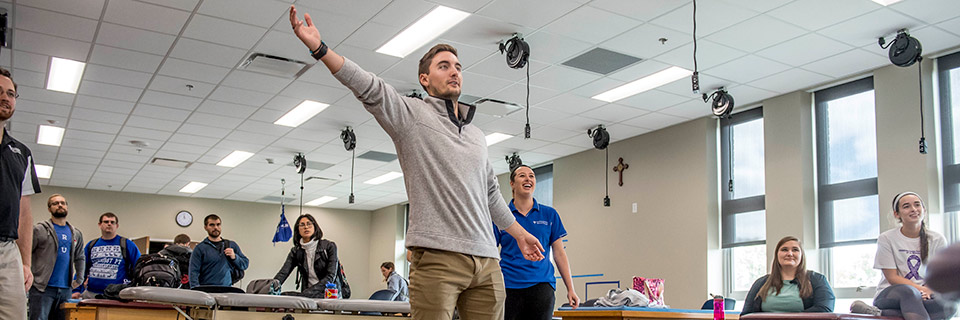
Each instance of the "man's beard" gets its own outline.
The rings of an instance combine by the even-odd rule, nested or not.
[[[208,231],[208,236],[214,238],[216,238],[220,236],[221,232],[219,231],[210,231],[209,233]]]
[[[64,218],[68,215],[68,211],[66,210],[55,210],[55,211],[51,213],[53,217],[58,218]]]

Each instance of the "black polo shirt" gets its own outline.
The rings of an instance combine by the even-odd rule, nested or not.
[[[26,146],[9,135],[6,130],[0,128],[4,132],[0,144],[0,222],[0,241],[17,240],[20,210],[20,197],[41,192],[38,178],[34,169],[34,163],[31,152]]]

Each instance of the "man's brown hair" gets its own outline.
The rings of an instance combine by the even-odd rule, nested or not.
[[[433,58],[439,53],[444,51],[450,52],[455,56],[457,56],[457,50],[452,46],[448,44],[437,44],[430,49],[419,61],[418,74],[418,80],[420,74],[429,74],[429,68],[432,63]],[[426,87],[421,84],[421,85],[425,91]]]
[[[51,203],[53,198],[56,197],[64,197],[60,194],[52,194],[48,199],[47,206],[50,207],[51,207]],[[65,200],[64,200],[65,202],[67,201]]]
[[[10,79],[14,86],[14,90],[16,91],[17,89],[17,85],[15,81],[13,80],[12,75],[10,71],[2,67],[0,67],[0,76],[2,76],[6,77]]]
[[[177,244],[185,245],[190,244],[191,240],[189,236],[185,234],[178,234],[174,239],[174,243]]]

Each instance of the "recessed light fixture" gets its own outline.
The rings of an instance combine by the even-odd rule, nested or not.
[[[248,159],[254,155],[254,153],[237,150],[231,153],[216,164],[217,166],[230,167],[235,167]]]
[[[46,88],[50,90],[71,93],[75,94],[77,92],[82,76],[85,67],[85,63],[67,59],[52,57],[48,74],[48,78]]]
[[[304,100],[303,102],[280,118],[274,124],[291,127],[296,127],[310,119],[317,114],[321,112],[329,106],[329,104],[322,103],[310,100]]]
[[[368,180],[363,183],[367,184],[378,185],[395,179],[399,178],[403,176],[403,174],[399,172],[394,172],[392,171],[385,174],[375,178]]]
[[[35,170],[37,174],[38,178],[45,179],[50,179],[51,175],[52,175],[53,167],[51,166],[45,165],[35,164]]]
[[[179,190],[179,192],[186,193],[195,193],[207,186],[209,184],[200,182],[192,181],[185,186]]]
[[[469,13],[443,6],[438,6],[423,17],[409,26],[378,49],[375,52],[402,58],[406,56],[439,36],[468,17]]]
[[[871,0],[874,2],[884,6],[886,6],[902,1],[900,0]]]
[[[486,136],[486,140],[487,146],[491,146],[492,145],[513,137],[513,135],[510,135],[498,132],[494,132]]]
[[[325,196],[318,198],[306,203],[305,204],[305,205],[310,206],[319,206],[321,205],[332,201],[338,199],[337,197]]]
[[[674,66],[631,82],[592,97],[594,99],[608,102],[612,102],[634,95],[653,89],[688,76],[692,75],[692,71],[679,67]]]
[[[61,145],[65,129],[58,127],[46,125],[40,125],[38,134],[37,139],[37,143],[42,145],[59,146]]]

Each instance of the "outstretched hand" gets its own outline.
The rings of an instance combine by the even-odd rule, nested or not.
[[[532,261],[539,261],[545,258],[543,255],[544,250],[539,240],[534,236],[528,232],[524,231],[524,236],[517,241],[519,247],[525,259]]]
[[[291,25],[295,34],[308,48],[312,52],[318,49],[321,45],[321,37],[308,12],[304,14],[305,23],[297,18],[297,12],[295,6],[291,4],[289,15]]]

